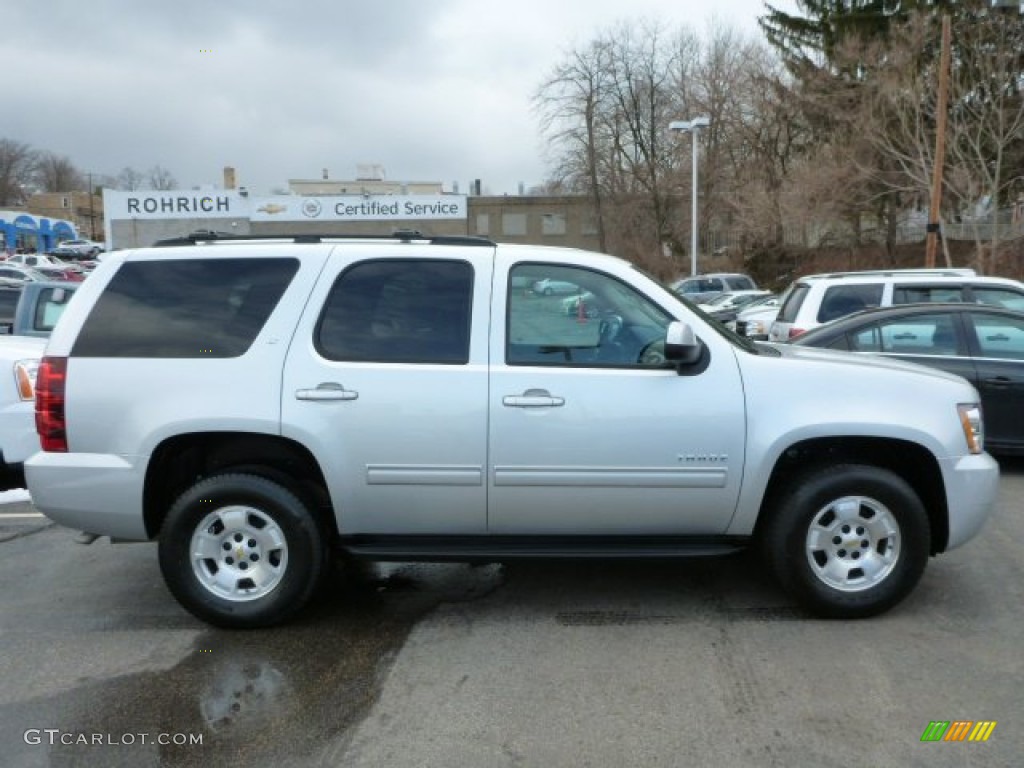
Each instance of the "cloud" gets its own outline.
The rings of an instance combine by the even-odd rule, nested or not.
[[[3,136],[67,155],[84,171],[114,174],[127,165],[143,170],[157,163],[169,169],[184,186],[219,183],[223,165],[236,166],[240,182],[259,194],[285,185],[289,178],[318,177],[325,166],[334,178],[352,177],[357,163],[381,163],[392,179],[457,181],[463,189],[477,177],[495,193],[514,192],[520,181],[533,185],[544,180],[541,136],[529,101],[541,81],[564,53],[629,14],[657,19],[673,27],[701,18],[692,3],[636,0],[627,8],[607,0],[493,2],[489,0],[379,0],[375,3],[269,0],[185,0],[164,4],[116,0],[16,0],[5,11],[5,40],[0,49],[0,69],[17,75],[8,79]],[[742,8],[747,28],[762,5],[754,0],[720,0],[715,9]]]

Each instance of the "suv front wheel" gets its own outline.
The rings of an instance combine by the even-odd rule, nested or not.
[[[879,467],[850,464],[826,468],[799,476],[785,489],[770,511],[762,542],[768,565],[785,588],[813,613],[832,618],[859,618],[883,613],[909,593],[921,577],[930,552],[930,524],[925,510],[915,491],[899,475]]]
[[[306,604],[321,581],[327,559],[325,537],[308,507],[287,488],[263,477],[245,474],[223,474],[204,479],[182,494],[170,509],[159,539],[159,564],[169,590],[193,615],[221,627],[240,628],[269,626],[284,621]]]

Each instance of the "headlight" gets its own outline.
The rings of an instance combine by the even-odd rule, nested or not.
[[[979,455],[984,449],[984,435],[982,411],[980,405],[975,403],[957,404],[959,415],[964,434],[970,453]]]

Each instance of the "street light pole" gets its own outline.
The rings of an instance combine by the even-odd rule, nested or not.
[[[93,181],[92,183],[93,173],[89,171],[88,175],[89,193],[90,240],[96,241],[95,224],[94,195]]]
[[[700,116],[688,121],[674,121],[670,123],[669,129],[675,132],[687,132],[692,134],[693,141],[692,152],[692,190],[691,197],[692,201],[691,222],[691,276],[697,275],[698,237],[699,220],[698,201],[698,160],[699,150],[698,137],[699,129],[710,125],[710,116]]]

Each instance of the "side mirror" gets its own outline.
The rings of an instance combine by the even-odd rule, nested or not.
[[[673,321],[667,325],[664,351],[666,360],[682,365],[690,365],[696,363],[701,358],[701,346],[691,326],[679,321]]]

